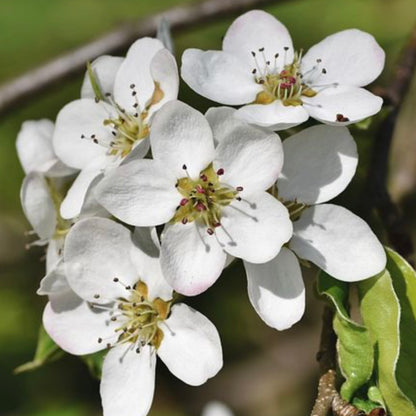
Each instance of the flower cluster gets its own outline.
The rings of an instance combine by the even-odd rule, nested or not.
[[[278,20],[263,11],[251,11],[237,18],[224,36],[223,51],[186,50],[182,58],[182,78],[196,92],[219,103],[242,107],[213,107],[203,114],[177,99],[179,78],[175,59],[158,39],[144,38],[133,43],[125,57],[101,56],[89,65],[79,98],[61,109],[54,124],[47,120],[24,122],[16,146],[26,177],[22,185],[21,198],[24,211],[38,238],[30,244],[47,246],[46,273],[37,292],[50,298],[43,315],[44,329],[63,350],[79,356],[107,349],[102,372],[101,393],[104,415],[145,416],[152,406],[157,355],[174,375],[190,385],[201,385],[222,368],[222,347],[217,329],[204,315],[178,301],[175,293],[192,297],[209,289],[233,260],[242,259],[246,270],[249,300],[265,324],[282,331],[300,320],[305,310],[305,293],[300,264],[309,261],[338,279],[351,282],[368,278],[385,269],[386,257],[381,244],[365,222],[346,209],[328,202],[345,189],[356,172],[358,158],[356,144],[346,126],[379,112],[383,100],[362,88],[379,76],[384,64],[384,53],[370,34],[350,29],[328,37],[305,53],[295,52],[288,31]],[[301,130],[282,141],[276,131],[300,124],[310,116],[324,123]]]

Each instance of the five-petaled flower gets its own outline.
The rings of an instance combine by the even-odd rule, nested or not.
[[[101,393],[104,416],[145,416],[150,409],[154,394],[156,355],[160,357],[171,372],[187,384],[200,385],[217,373],[222,366],[222,350],[219,335],[214,325],[202,314],[182,303],[172,304],[172,290],[163,277],[160,266],[158,241],[155,229],[137,228],[133,234],[123,226],[108,219],[94,218],[80,221],[71,230],[67,237],[64,252],[64,262],[69,288],[66,292],[51,294],[43,316],[43,321],[46,331],[63,350],[76,355],[90,354],[107,348],[102,370]]]
[[[92,63],[84,81],[81,93],[81,98],[66,105],[57,116],[53,142],[56,153],[60,159],[68,165],[81,171],[68,193],[61,207],[61,215],[65,218],[74,218],[79,214],[87,191],[92,181],[105,171],[119,165],[122,161],[126,164],[126,158],[140,158],[145,156],[149,148],[148,138],[151,120],[156,111],[168,101],[177,98],[179,81],[175,59],[159,40],[151,38],[142,38],[132,44],[125,58],[109,56],[102,56]]]
[[[292,226],[286,207],[265,191],[273,185],[280,173],[283,162],[282,146],[279,137],[274,133],[236,119],[224,131],[221,114],[207,112],[207,118],[187,105],[178,101],[173,101],[164,105],[155,117],[150,135],[153,159],[135,160],[107,175],[96,187],[96,199],[111,213],[124,222],[137,226],[149,226],[165,224],[161,245],[161,265],[167,280],[177,292],[187,295],[195,295],[201,293],[214,283],[224,268],[227,254],[255,263],[261,263],[271,260],[292,235]]]
[[[380,74],[384,66],[385,54],[372,36],[357,29],[344,30],[329,36],[314,46],[303,56],[302,51],[295,52],[291,38],[285,26],[270,14],[259,10],[254,10],[244,14],[235,20],[228,30],[224,38],[222,51],[203,51],[196,49],[189,49],[184,52],[182,59],[182,77],[189,86],[200,94],[214,101],[229,105],[243,105],[235,115],[251,123],[277,130],[285,129],[306,121],[310,116],[326,124],[344,125],[357,122],[378,112],[383,100],[362,88],[376,79]]]

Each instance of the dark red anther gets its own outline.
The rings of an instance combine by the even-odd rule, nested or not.
[[[197,193],[201,194],[205,194],[205,192],[204,188],[203,188],[199,185],[197,185],[196,188]]]
[[[183,218],[181,222],[183,223],[181,224],[187,224],[188,220],[186,217],[184,218]]]
[[[204,181],[205,183],[208,179],[207,176],[205,174],[201,174],[200,177],[200,179]]]
[[[180,202],[181,207],[182,206],[185,206],[189,201],[187,198],[183,198]]]
[[[221,226],[221,224],[222,223],[218,222],[214,224],[214,228],[215,226],[216,228]]]
[[[203,203],[199,202],[200,203],[197,203],[195,207],[197,211],[201,212],[206,210],[207,209],[205,205]]]
[[[238,186],[237,188],[236,186],[236,190],[239,192],[243,191],[244,188],[242,186]]]
[[[218,169],[216,173],[217,173],[218,176],[220,176],[224,174],[224,170],[225,169],[221,168],[219,169]]]
[[[336,117],[336,121],[339,122],[345,122],[349,121],[349,118],[344,116],[343,114],[337,114]]]
[[[207,232],[209,235],[213,235],[214,233],[213,229],[209,228],[208,227]]]

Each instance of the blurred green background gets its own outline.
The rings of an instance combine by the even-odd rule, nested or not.
[[[29,229],[20,207],[19,190],[23,175],[15,152],[15,138],[22,122],[27,119],[54,118],[64,104],[78,97],[82,75],[74,80],[63,83],[49,92],[34,98],[0,119],[0,415],[63,416],[92,416],[101,414],[97,383],[78,359],[68,356],[35,372],[16,376],[12,374],[14,368],[32,358],[45,299],[37,296],[35,292],[44,269],[42,249],[35,248],[26,252],[24,231]],[[307,311],[304,321],[285,333],[278,333],[266,327],[252,310],[247,299],[244,275],[240,266],[236,264],[210,291],[189,301],[215,322],[222,336],[225,356],[225,366],[222,374],[199,389],[179,383],[159,362],[155,404],[151,416],[198,415],[203,404],[210,399],[226,400],[240,415],[293,416],[307,414],[315,393],[317,370],[314,356],[318,346],[320,305],[313,297],[313,269],[305,277],[309,289]],[[178,5],[199,1],[165,0],[1,0],[0,5],[0,84],[45,61],[86,42],[125,22]],[[386,86],[398,56],[416,21],[416,0],[285,0],[266,8],[288,26],[297,48],[307,48],[327,35],[346,28],[356,27],[373,34],[387,53],[387,66],[377,84]],[[415,92],[414,85],[403,109],[395,139],[390,177],[392,193],[397,200],[403,199],[413,190],[416,181]],[[178,58],[185,48],[220,49],[222,36],[233,17],[203,25],[174,37]],[[372,144],[371,134],[359,134],[360,158],[359,175],[340,200],[354,209],[359,198]],[[210,104],[183,86],[180,98],[204,111]],[[409,223],[414,219],[407,204],[402,207],[409,212]]]

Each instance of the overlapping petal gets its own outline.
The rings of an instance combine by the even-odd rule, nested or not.
[[[162,326],[164,334],[163,340],[158,350],[158,355],[173,374],[186,383],[195,386],[203,384],[210,378],[216,375],[223,365],[221,341],[218,332],[213,323],[200,313],[192,308],[184,304],[176,304],[172,308],[170,317],[166,320],[166,324]]]
[[[299,220],[294,223],[294,233],[289,246],[301,258],[311,261],[332,276],[340,280],[350,282],[363,280],[377,274],[385,268],[386,260],[386,255],[382,245],[366,223],[360,218],[343,207],[330,204],[323,204],[306,209],[302,214]]]

